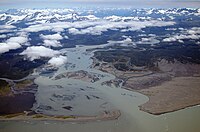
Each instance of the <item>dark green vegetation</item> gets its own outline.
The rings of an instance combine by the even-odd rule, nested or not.
[[[27,79],[19,82],[16,82],[15,86],[15,90],[18,89],[16,90],[27,89],[32,86],[32,88],[34,84],[34,80],[31,80]]]
[[[132,70],[131,67],[136,66],[144,66],[148,68],[152,68],[156,66],[156,63],[158,60],[165,59],[171,62],[173,62],[176,60],[181,62],[182,63],[189,63],[200,64],[200,46],[195,44],[180,44],[172,43],[174,44],[169,44],[161,43],[163,44],[156,45],[152,47],[153,46],[147,45],[139,45],[138,44],[136,48],[126,47],[117,46],[107,47],[108,48],[112,48],[112,50],[100,51],[95,52],[95,56],[98,60],[110,63],[113,63],[116,69],[123,71]]]
[[[9,52],[10,53],[1,54],[0,57],[0,78],[18,79],[19,79],[23,78],[27,76],[31,73],[33,69],[38,67],[45,63],[45,61],[44,59],[32,61],[24,60],[24,56],[16,55],[15,53]]]
[[[10,94],[8,93],[12,93],[11,92],[9,84],[5,81],[4,80],[0,80],[0,96],[4,96]]]

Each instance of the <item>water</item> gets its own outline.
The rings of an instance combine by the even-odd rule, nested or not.
[[[114,87],[102,86],[101,83],[108,80],[114,79],[113,75],[89,68],[93,61],[89,58],[94,54],[91,52],[86,52],[86,48],[94,48],[97,46],[84,46],[82,47],[78,47],[71,49],[63,49],[62,52],[68,55],[68,67],[63,66],[56,72],[52,78],[45,76],[39,76],[35,81],[39,86],[36,95],[37,104],[35,102],[33,109],[45,114],[60,115],[96,115],[105,110],[120,110],[122,114],[118,120],[108,121],[84,122],[79,122],[73,123],[61,121],[21,121],[17,122],[11,121],[4,121],[0,122],[0,132],[18,132],[16,131],[24,132],[28,131],[31,132],[41,132],[45,131],[52,132],[62,132],[66,131],[73,132],[121,132],[123,131],[128,132],[200,132],[200,107],[198,106],[193,107],[158,116],[152,115],[139,110],[138,106],[148,101],[147,97],[141,94],[123,89]],[[98,81],[94,83],[71,79],[62,78],[58,80],[54,80],[54,77],[59,74],[69,71],[76,71],[78,70],[83,70],[103,75],[103,77]],[[65,106],[71,106],[73,107],[71,111],[63,108]],[[87,96],[91,98],[87,100]]]

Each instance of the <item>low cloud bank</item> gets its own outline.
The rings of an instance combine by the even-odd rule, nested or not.
[[[77,35],[78,34],[83,34],[100,35],[104,32],[110,30],[119,30],[123,32],[130,31],[140,30],[147,27],[158,27],[174,25],[175,23],[176,22],[169,21],[151,20],[145,20],[141,21],[137,20],[121,21],[117,21],[101,19],[102,20],[90,21],[92,20],[79,21],[71,23],[72,22],[63,22],[49,23],[34,25],[32,25],[24,29],[22,29],[22,31],[29,32],[36,32],[48,30],[55,31],[53,30],[58,28],[61,29],[68,29],[68,32],[71,34]]]
[[[184,30],[180,33],[173,36],[171,36],[167,38],[163,39],[163,42],[173,42],[177,41],[183,43],[185,39],[196,40],[200,40],[200,27],[194,27],[188,30],[186,29],[181,29]]]
[[[48,62],[49,64],[53,66],[58,67],[66,63],[67,61],[67,57],[65,56],[61,56],[61,55],[57,57],[52,57]]]
[[[5,41],[6,42],[0,43],[0,54],[7,52],[9,52],[11,50],[17,49],[21,47],[21,45],[22,45],[28,42],[28,38],[25,36],[21,36],[17,37],[12,37]]]
[[[52,47],[50,46],[55,47],[61,47],[62,46],[58,40],[62,40],[64,38],[59,34],[45,35],[43,35],[43,34],[39,36],[43,39],[45,40],[43,42],[45,43],[43,45],[48,47]]]
[[[21,53],[19,54],[22,55],[26,55],[27,57],[28,58],[32,61],[36,59],[40,59],[42,57],[46,57],[50,58],[55,56],[56,55],[60,54],[60,52],[58,51],[53,50],[49,48],[47,48],[43,46],[32,46],[30,47],[29,47]]]

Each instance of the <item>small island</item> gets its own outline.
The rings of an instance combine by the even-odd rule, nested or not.
[[[90,72],[82,70],[80,70],[78,71],[68,72],[60,74],[55,77],[55,80],[58,80],[64,78],[68,78],[80,80],[88,82],[92,82],[93,83],[99,80],[103,77],[103,75]]]

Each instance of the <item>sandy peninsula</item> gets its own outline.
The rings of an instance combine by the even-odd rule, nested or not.
[[[166,82],[159,86],[157,86],[147,89],[137,91],[149,97],[149,101],[144,104],[140,106],[139,105],[140,109],[146,112],[156,115],[158,115],[166,113],[171,112],[200,104],[200,77],[176,77],[178,78],[174,78],[170,81]]]
[[[119,118],[121,114],[119,110],[114,110],[112,111],[104,111],[99,114],[100,115],[92,116],[52,116],[40,114],[27,115],[27,113],[26,112],[22,113],[13,114],[2,116],[0,116],[0,120],[3,121],[24,121],[28,120],[43,121],[59,121],[76,122],[83,122],[98,121],[115,120]]]

